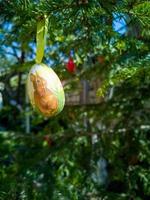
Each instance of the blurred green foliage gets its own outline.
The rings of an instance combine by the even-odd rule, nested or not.
[[[150,139],[149,135],[150,127],[150,88],[150,28],[149,24],[150,14],[150,1],[114,0],[103,1],[89,0],[85,1],[39,0],[0,0],[0,7],[0,61],[0,93],[2,94],[3,104],[0,109],[0,200],[103,200],[148,200],[150,195],[150,175],[149,171],[150,163]],[[54,68],[62,80],[70,80],[65,87],[65,92],[78,90],[77,85],[82,80],[94,81],[98,79],[102,82],[97,92],[97,97],[102,99],[101,104],[91,105],[80,105],[72,106],[66,105],[62,113],[54,118],[45,118],[32,110],[26,100],[25,89],[26,78],[30,67],[34,64],[35,52],[36,21],[46,13],[49,17],[49,23],[46,48],[43,62]],[[72,50],[77,67],[76,75],[66,71],[65,64]],[[115,19],[125,20],[124,34],[114,30]],[[27,121],[30,117],[30,133],[27,133]]]

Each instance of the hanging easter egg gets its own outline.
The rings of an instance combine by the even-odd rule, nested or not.
[[[61,83],[58,77],[55,72],[44,64],[37,64],[33,65],[29,73],[27,80],[27,92],[31,103],[33,107],[34,108],[35,108],[39,111],[45,116],[50,117],[55,115],[62,111],[63,107],[64,107],[65,99],[64,91]]]
[[[70,57],[68,61],[66,66],[67,70],[71,73],[74,73],[76,69],[76,66],[72,58]]]

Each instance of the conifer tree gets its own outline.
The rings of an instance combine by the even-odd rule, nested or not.
[[[0,92],[3,102],[0,111],[0,199],[5,200],[42,200],[85,200],[89,199],[144,200],[150,199],[150,177],[149,172],[150,158],[149,143],[150,115],[149,109],[150,67],[150,0],[109,0],[105,1],[99,0],[22,0],[0,0]],[[62,81],[69,81],[64,87],[66,94],[72,94],[79,90],[78,85],[85,80],[89,83],[97,80],[101,83],[95,93],[100,100],[98,104],[88,102],[84,105],[66,105],[62,113],[53,118],[46,118],[31,109],[26,99],[25,86],[28,73],[31,67],[35,63],[36,45],[36,33],[37,23],[45,14],[48,18],[49,23],[43,62],[54,69]],[[77,69],[72,73],[66,70],[66,64],[70,57],[74,62]],[[30,131],[27,127],[26,119],[30,119]]]

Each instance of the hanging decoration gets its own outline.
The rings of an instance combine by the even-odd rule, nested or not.
[[[76,71],[76,66],[72,57],[70,55],[70,57],[66,65],[66,67],[68,71],[68,72],[73,73]]]
[[[50,117],[55,115],[62,111],[63,108],[65,103],[65,97],[63,88],[61,83],[58,77],[54,71],[46,65],[42,63],[42,59],[44,54],[45,38],[47,30],[48,24],[48,19],[45,15],[43,19],[42,17],[37,24],[37,33],[36,37],[37,45],[36,60],[36,64],[33,65],[29,73],[27,80],[27,92],[31,103],[33,107],[45,116]]]

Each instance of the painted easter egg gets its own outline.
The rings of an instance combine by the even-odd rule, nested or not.
[[[34,65],[33,65],[29,73],[27,80],[27,92],[31,103],[33,107],[34,108],[35,108],[39,111],[45,116],[50,117],[56,115],[60,112],[61,112],[64,106],[65,101],[65,97],[63,88],[59,78],[58,77],[55,72],[44,64],[36,64]]]

